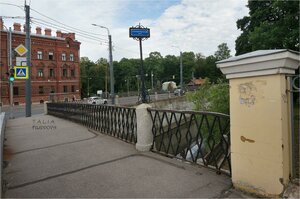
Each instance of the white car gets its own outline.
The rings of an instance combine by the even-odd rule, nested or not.
[[[104,99],[100,97],[89,97],[87,101],[89,105],[90,104],[97,104],[95,105],[102,104],[107,104],[107,99]]]

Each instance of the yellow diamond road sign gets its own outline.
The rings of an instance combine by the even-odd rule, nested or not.
[[[28,51],[24,45],[20,44],[19,46],[15,48],[15,51],[21,56],[22,56],[28,52],[26,51]]]

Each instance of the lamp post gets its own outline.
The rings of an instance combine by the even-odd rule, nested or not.
[[[177,46],[171,46],[176,48],[179,49],[180,53],[180,84],[181,92],[180,90],[179,94],[180,96],[183,88],[183,70],[182,57],[182,53],[181,49]]]
[[[153,71],[151,71],[151,87],[153,92],[153,78],[154,74],[153,76]]]
[[[96,26],[107,30],[109,42],[109,57],[110,73],[110,85],[111,89],[110,90],[112,99],[112,103],[113,105],[115,104],[114,87],[114,80],[113,65],[112,48],[112,41],[110,32],[108,28],[107,27],[95,24],[91,24],[94,26]]]
[[[88,86],[87,91],[88,98],[90,96],[89,89],[90,91],[89,86],[89,80],[93,78],[88,78],[88,83],[87,88]]]

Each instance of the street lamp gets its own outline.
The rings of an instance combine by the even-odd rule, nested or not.
[[[87,91],[88,97],[90,96],[89,89],[90,91],[89,86],[89,80],[93,78],[88,78],[88,86],[87,84],[88,88],[87,90],[89,91]]]
[[[153,76],[153,71],[151,71],[151,87],[153,91],[153,78],[154,74]]]
[[[114,80],[113,65],[112,48],[112,41],[110,32],[108,28],[107,27],[95,24],[91,24],[94,26],[96,26],[107,30],[109,42],[109,57],[110,73],[110,82],[112,102],[113,106],[115,104],[114,87]]]
[[[172,47],[174,47],[178,49],[179,49],[180,53],[180,84],[181,92],[180,90],[179,94],[180,96],[183,88],[183,70],[182,57],[182,53],[181,49],[177,46],[172,45]]]

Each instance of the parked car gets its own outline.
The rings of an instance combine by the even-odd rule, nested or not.
[[[184,95],[185,93],[186,92],[182,89],[178,88],[174,91],[174,95],[176,96],[179,95]]]
[[[89,97],[87,101],[89,105],[90,104],[107,104],[107,99],[104,99],[100,97]]]

